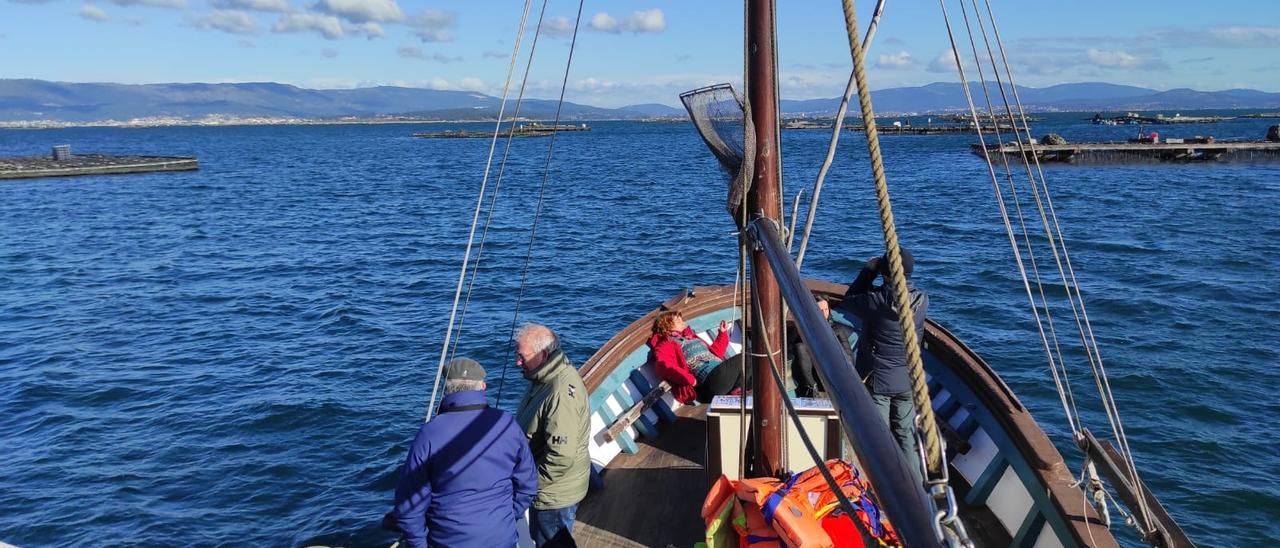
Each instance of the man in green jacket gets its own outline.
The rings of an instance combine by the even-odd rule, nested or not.
[[[560,349],[555,335],[546,325],[526,324],[517,331],[515,338],[517,363],[530,383],[517,412],[517,421],[526,433],[537,469],[538,490],[529,513],[530,534],[537,546],[573,546],[572,531],[578,505],[587,492],[591,466],[588,451],[589,427],[588,394],[580,375]]]

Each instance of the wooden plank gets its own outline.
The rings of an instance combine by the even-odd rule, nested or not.
[[[1084,436],[1081,445],[1098,467],[1109,479],[1112,487],[1124,502],[1143,529],[1148,532],[1142,534],[1145,540],[1154,546],[1183,547],[1194,547],[1194,545],[1175,521],[1145,484],[1140,484],[1141,491],[1140,495],[1126,467],[1121,464],[1124,460],[1109,441],[1097,439],[1088,429],[1083,429]],[[1143,497],[1150,512],[1153,523],[1149,523],[1146,517],[1141,512],[1138,505],[1138,495]]]
[[[607,442],[612,442],[633,423],[640,418],[644,411],[661,398],[663,394],[671,389],[671,385],[666,381],[662,381],[659,385],[651,390],[644,398],[618,417],[606,431],[603,435],[603,439]]]

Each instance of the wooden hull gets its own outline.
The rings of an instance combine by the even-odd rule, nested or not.
[[[657,385],[646,347],[652,322],[661,311],[679,309],[695,331],[711,330],[722,320],[740,319],[743,302],[736,302],[733,287],[698,287],[692,296],[682,293],[635,321],[602,346],[580,369],[590,395],[592,438],[590,449],[596,484],[580,508],[575,536],[586,535],[592,543],[607,545],[688,545],[701,539],[697,510],[710,479],[707,474],[705,407],[682,406],[668,394],[613,440],[604,434],[617,419]],[[979,546],[1116,546],[1111,533],[1097,519],[1059,453],[1012,391],[980,357],[938,324],[926,323],[925,365],[937,418],[950,430],[951,475],[968,529]],[[809,286],[816,293],[837,302],[846,286],[810,280]],[[814,465],[807,459],[789,464],[796,472]]]

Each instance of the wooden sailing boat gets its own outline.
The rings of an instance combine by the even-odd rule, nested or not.
[[[755,137],[754,178],[746,204],[752,224],[740,227],[752,234],[751,291],[743,294],[734,286],[700,287],[682,292],[630,324],[602,346],[580,369],[590,394],[592,437],[590,448],[596,484],[580,507],[575,535],[583,546],[688,546],[703,539],[704,523],[698,512],[708,486],[721,473],[737,478],[734,462],[743,463],[748,474],[777,477],[815,464],[797,449],[799,430],[820,439],[826,458],[843,456],[841,439],[853,439],[854,455],[874,484],[879,500],[909,547],[941,544],[934,511],[918,484],[911,481],[904,464],[861,388],[842,359],[821,368],[833,401],[802,404],[803,428],[787,431],[781,399],[787,397],[769,373],[770,362],[764,350],[783,347],[783,295],[801,332],[818,317],[812,294],[828,300],[836,312],[846,286],[800,278],[776,231],[780,212],[777,164],[773,151],[777,148],[773,8],[771,0],[748,0],[748,98]],[[982,358],[939,324],[929,320],[924,335],[923,362],[933,411],[949,451],[944,463],[963,524],[974,546],[1116,546],[1117,542],[1090,503],[1058,451],[1012,391]],[[656,378],[646,344],[654,318],[666,310],[679,310],[695,332],[744,318],[748,341],[736,340],[730,352],[752,349],[748,367],[755,368],[750,412],[736,414],[732,397],[709,405],[680,405]],[[1165,519],[1145,525],[1164,534],[1152,544],[1190,544],[1145,488],[1127,484],[1128,498],[1143,496]],[[742,438],[741,420],[750,420],[750,448]],[[857,318],[839,318],[856,328]]]
[[[574,537],[583,546],[689,546],[705,538],[700,506],[709,486],[719,475],[780,477],[834,457],[854,460],[869,481],[876,500],[906,546],[969,545],[992,546],[1117,546],[1117,542],[1056,449],[1012,391],[983,359],[938,323],[927,322],[920,352],[911,349],[916,400],[921,403],[919,428],[931,437],[925,460],[929,492],[917,481],[815,303],[814,296],[827,300],[836,316],[846,286],[802,279],[786,245],[781,244],[773,0],[747,0],[748,87],[742,164],[735,168],[728,203],[750,253],[750,292],[735,286],[697,287],[674,296],[609,339],[580,369],[589,393],[593,488],[579,507]],[[655,317],[666,310],[679,310],[691,328],[704,332],[723,321],[733,323],[739,336],[730,351],[746,353],[754,373],[749,407],[744,399],[718,399],[709,405],[680,405],[657,379],[646,342]],[[1127,473],[1111,447],[1085,432],[1077,442],[1108,475],[1120,497],[1144,508],[1139,520],[1151,544],[1184,545],[1191,544],[1136,477],[1131,459]],[[811,346],[829,399],[791,402],[778,375],[775,355],[785,352],[783,334],[791,324]],[[885,230],[890,270],[899,289],[906,289],[890,212]],[[735,145],[715,134],[715,122],[693,118],[712,150]],[[845,12],[856,75],[862,58],[849,2]],[[874,117],[864,96],[862,107],[869,143],[875,145]],[[883,219],[888,200],[881,171],[876,175]],[[904,340],[915,347],[909,313],[904,313]],[[857,318],[837,317],[856,329]]]

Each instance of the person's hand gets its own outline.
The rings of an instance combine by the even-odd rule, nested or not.
[[[720,333],[721,332],[728,332],[729,328],[727,323],[725,320],[721,320],[719,326]]]
[[[868,259],[867,263],[866,268],[874,270],[878,269],[879,263],[881,259],[881,256],[875,256]]]

